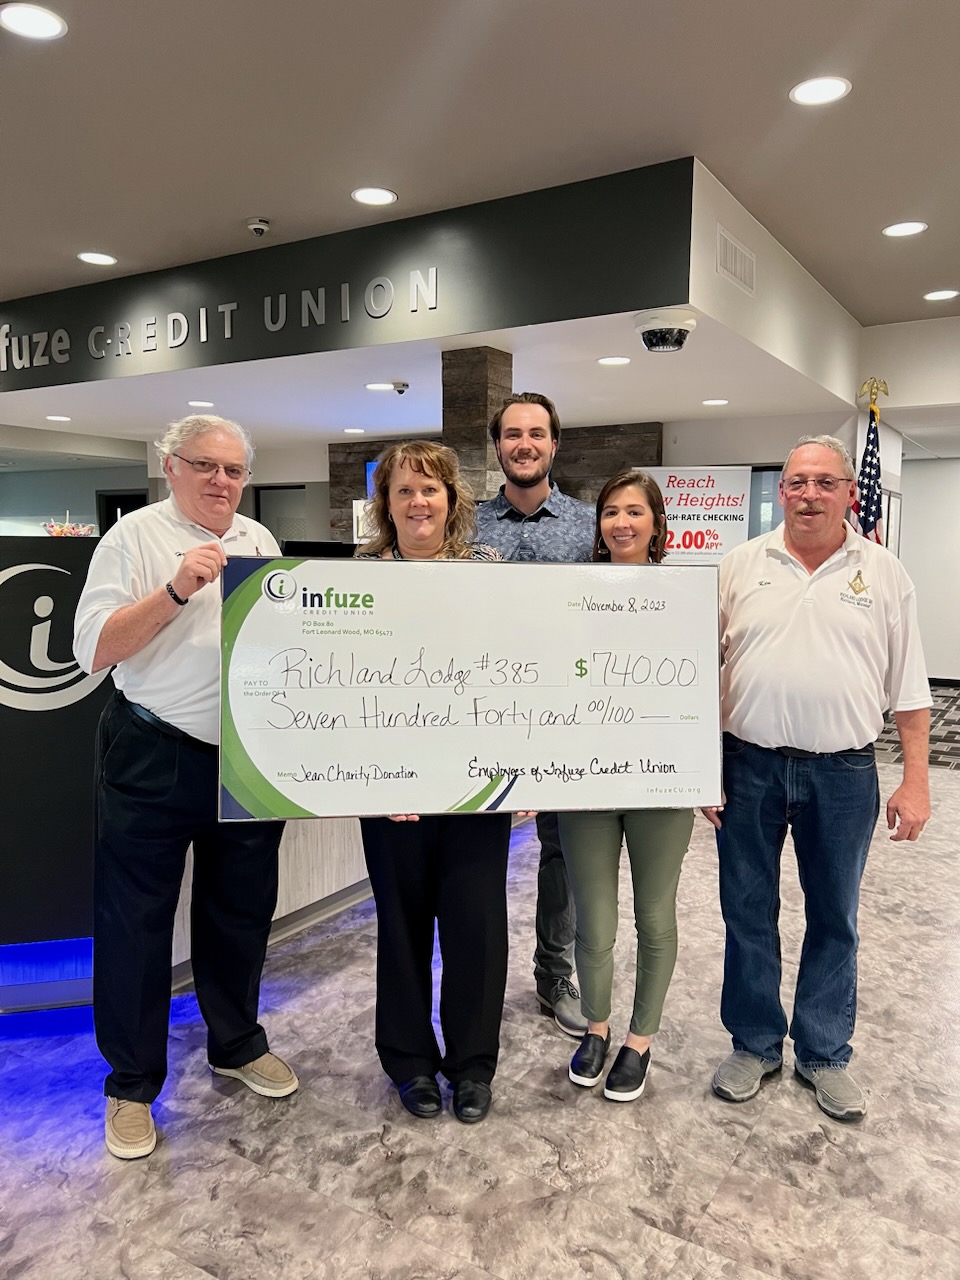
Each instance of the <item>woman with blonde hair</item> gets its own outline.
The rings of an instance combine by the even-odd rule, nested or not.
[[[506,876],[511,820],[508,812],[472,814],[398,815],[360,819],[364,851],[378,916],[376,1046],[384,1071],[396,1083],[402,1105],[418,1119],[439,1116],[442,1108],[438,1071],[453,1085],[453,1110],[457,1120],[472,1124],[484,1119],[491,1105],[491,1082],[496,1069],[507,966]],[[358,554],[363,558],[406,560],[448,559],[501,560],[499,552],[475,543],[474,501],[452,450],[431,440],[393,444],[379,457],[367,522],[373,536]],[[441,953],[440,1019],[445,1049],[441,1055],[432,1023],[432,960],[435,924]],[[430,627],[430,610],[424,607],[424,626]]]

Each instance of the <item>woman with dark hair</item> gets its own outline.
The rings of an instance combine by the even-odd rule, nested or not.
[[[605,1082],[604,1096],[611,1101],[630,1101],[642,1095],[649,1067],[651,1038],[657,1030],[677,955],[676,891],[693,824],[693,810],[647,809],[637,810],[565,812],[559,815],[561,842],[576,909],[575,963],[580,980],[583,1011],[589,1027],[570,1063],[569,1077],[575,1084],[590,1088],[600,1081],[612,1038],[609,1025],[613,980],[613,954],[618,922],[618,881],[622,843],[626,841],[633,883],[637,944],[636,987],[629,1031]],[[666,520],[662,494],[654,479],[642,471],[628,470],[608,480],[597,500],[593,560],[632,565],[657,565],[664,559],[666,544]]]
[[[440,1115],[442,1105],[437,1072],[453,1084],[453,1114],[464,1123],[483,1121],[490,1107],[507,970],[506,878],[511,819],[508,811],[489,814],[398,815],[360,819],[365,857],[378,913],[376,1046],[384,1071],[396,1083],[403,1106],[418,1119]],[[362,558],[407,560],[444,559],[501,560],[498,551],[475,543],[474,500],[460,474],[457,456],[451,449],[429,440],[389,446],[379,458],[366,522],[374,535],[359,554]],[[431,1019],[433,987],[431,966],[436,923],[442,960],[440,1015],[445,1051],[441,1056]]]

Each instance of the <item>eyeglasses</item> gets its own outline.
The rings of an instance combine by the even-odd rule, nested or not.
[[[219,470],[223,470],[225,476],[229,479],[235,481],[241,481],[251,474],[248,468],[239,464],[219,464],[209,460],[194,460],[188,459],[176,453],[172,453],[171,456],[187,463],[197,472],[204,475],[213,475]]]
[[[823,476],[806,478],[796,477],[782,483],[784,490],[791,495],[798,496],[804,492],[809,484],[813,484],[818,492],[833,493],[842,485],[848,485],[852,483],[851,479],[843,477]]]

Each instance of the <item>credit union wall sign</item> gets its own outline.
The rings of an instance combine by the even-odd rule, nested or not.
[[[240,307],[238,301],[223,301],[214,306],[201,305],[190,315],[178,310],[138,317],[132,322],[128,319],[90,326],[85,336],[86,352],[92,360],[157,353],[162,349],[171,352],[187,345],[192,337],[201,347],[210,341],[212,331],[226,343],[234,338],[234,315]],[[0,323],[0,374],[71,364],[73,343],[72,335],[66,328],[15,333],[10,322]],[[300,328],[327,324],[327,287],[301,289],[291,304],[288,292],[263,296],[262,319],[264,332],[276,333],[297,322],[293,309],[298,308]],[[409,311],[415,315],[421,306],[434,311],[438,304],[438,271],[435,266],[409,272]],[[362,291],[362,304],[368,316],[379,319],[391,313],[398,294],[392,278],[380,275],[370,280]],[[350,282],[342,282],[337,290],[336,320],[345,325],[350,319],[352,295]]]
[[[688,301],[693,161],[688,158],[588,181],[278,246],[0,304],[0,392],[265,358],[462,334],[682,303]]]

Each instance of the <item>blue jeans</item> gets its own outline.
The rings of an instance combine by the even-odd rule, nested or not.
[[[807,759],[788,757],[724,733],[723,768],[726,801],[717,838],[721,904],[727,931],[721,1018],[733,1039],[733,1047],[779,1063],[788,1023],[780,1000],[781,952],[778,926],[780,857],[787,831],[791,827],[805,904],[806,926],[789,1034],[794,1042],[796,1060],[808,1067],[843,1067],[850,1059],[856,1007],[859,889],[869,845],[879,813],[879,792],[873,747]]]

